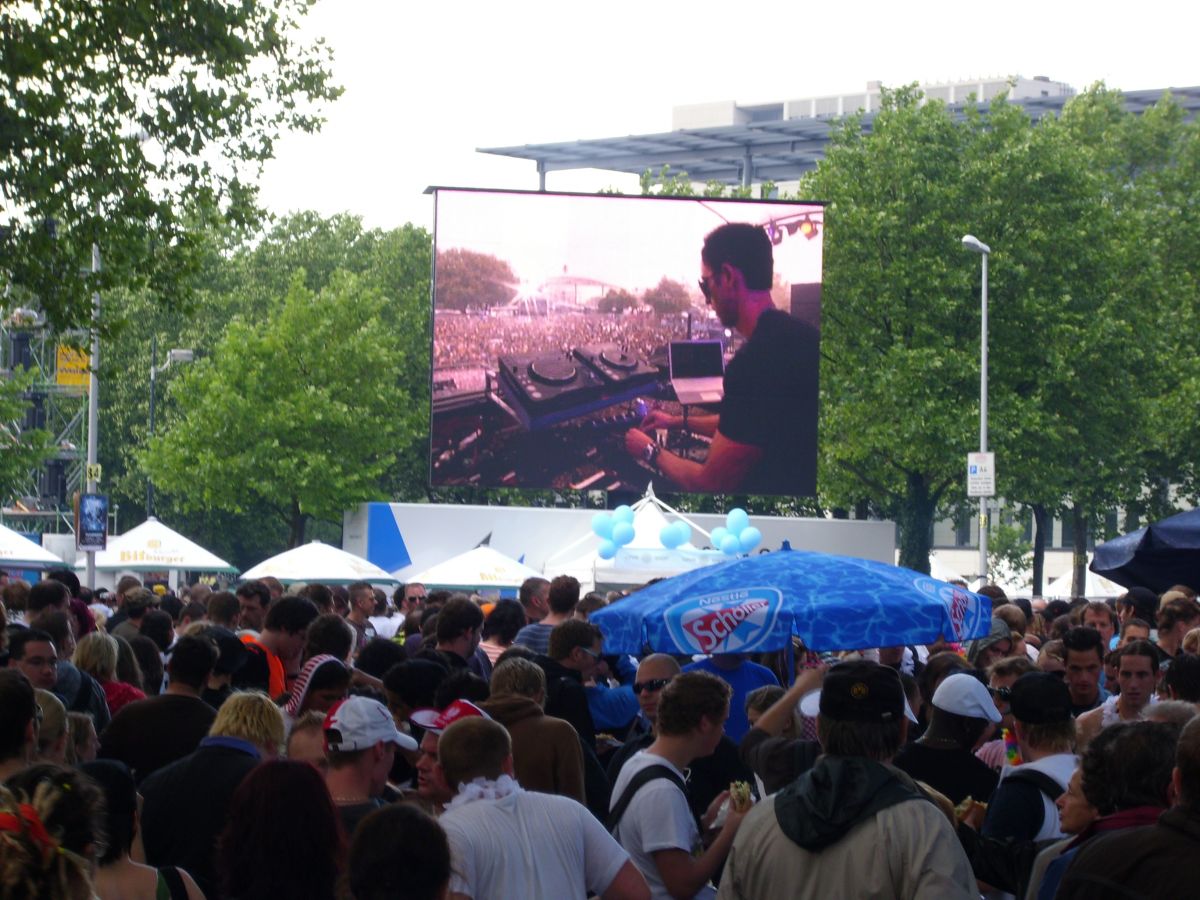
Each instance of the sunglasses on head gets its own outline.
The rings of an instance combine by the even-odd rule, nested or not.
[[[671,680],[670,678],[661,678],[659,679],[654,679],[642,682],[634,682],[633,687],[634,694],[639,695],[646,691],[656,691],[660,690],[668,684]]]

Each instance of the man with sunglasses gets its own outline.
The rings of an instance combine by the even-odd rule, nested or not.
[[[625,436],[628,453],[649,463],[676,486],[689,491],[716,492],[739,490],[761,493],[809,496],[815,494],[817,370],[819,334],[814,327],[775,307],[771,294],[774,269],[771,241],[761,226],[730,222],[707,235],[701,254],[701,291],[723,325],[737,330],[747,341],[726,367],[720,414],[688,416],[688,429],[713,438],[703,464],[660,448],[650,435],[655,430],[684,428],[684,417],[655,410]]]

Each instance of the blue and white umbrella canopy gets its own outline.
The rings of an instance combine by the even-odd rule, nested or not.
[[[780,551],[732,560],[665,579],[593,613],[589,619],[604,631],[606,653],[639,653],[645,645],[656,651],[685,654],[772,652],[789,646],[793,635],[800,638],[808,649],[818,651],[844,650],[931,643],[942,637],[950,641],[965,641],[988,634],[992,607],[988,598],[905,568],[870,560],[805,551]]]

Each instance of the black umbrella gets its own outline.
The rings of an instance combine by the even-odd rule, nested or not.
[[[1142,586],[1161,593],[1176,584],[1200,587],[1200,509],[1194,509],[1173,516],[1097,546],[1090,567],[1093,572],[1127,587]]]

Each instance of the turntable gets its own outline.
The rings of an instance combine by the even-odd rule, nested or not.
[[[594,370],[607,384],[628,387],[652,383],[658,379],[658,370],[647,364],[633,352],[616,344],[609,343],[583,346],[574,349],[574,356]]]

